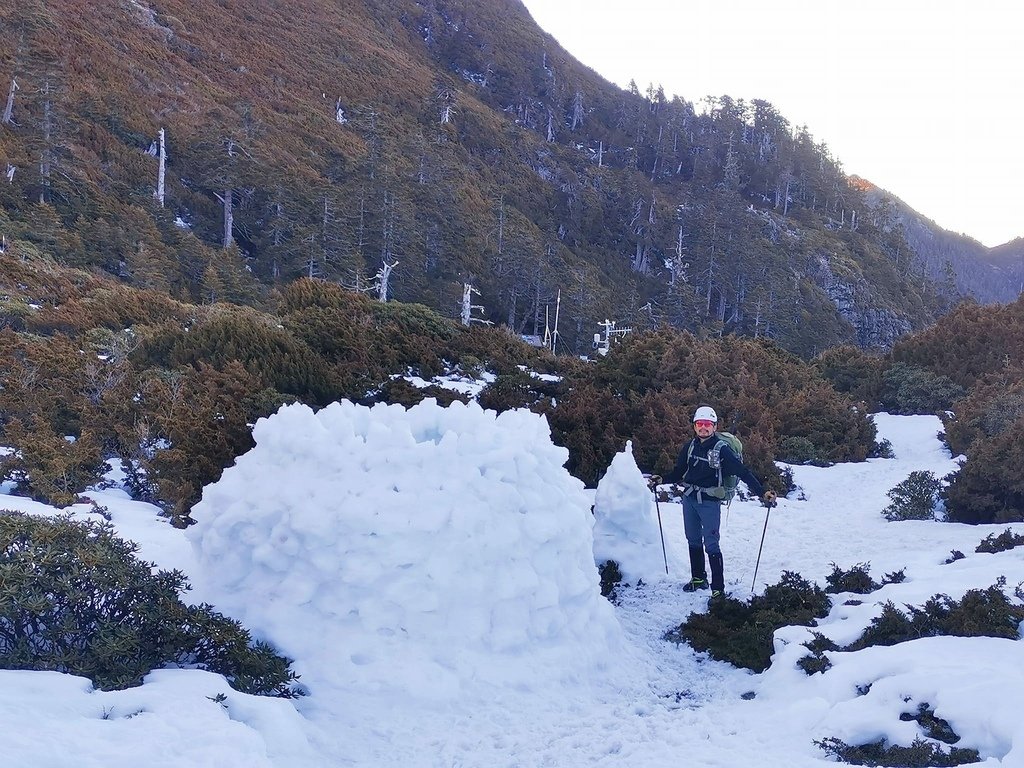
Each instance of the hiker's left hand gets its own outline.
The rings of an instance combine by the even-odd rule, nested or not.
[[[648,484],[649,488],[654,489],[659,485],[662,484],[663,478],[659,475],[654,474],[650,476],[648,480]]]
[[[768,508],[776,506],[777,502],[777,495],[774,491],[768,490],[761,497],[761,501],[762,505]]]

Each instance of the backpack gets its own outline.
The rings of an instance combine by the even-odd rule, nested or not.
[[[713,496],[729,503],[734,498],[739,480],[737,476],[730,474],[722,475],[720,452],[723,445],[728,445],[736,457],[742,462],[743,458],[743,448],[741,440],[733,434],[725,431],[715,433],[718,439],[713,447],[708,451],[708,462],[711,468],[718,470],[718,487],[706,490],[706,495]],[[691,441],[687,456],[688,465],[693,451],[694,441]]]

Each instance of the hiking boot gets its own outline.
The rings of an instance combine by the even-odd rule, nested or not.
[[[686,592],[697,592],[696,591],[708,588],[708,583],[706,579],[692,578],[688,583],[683,586],[683,591]]]
[[[700,546],[689,546],[688,551],[691,569],[691,581],[683,587],[686,592],[693,592],[699,589],[706,589],[708,586],[704,555],[704,549]]]
[[[725,591],[716,589],[711,591],[709,601],[718,601],[723,600],[726,596]]]
[[[709,554],[708,558],[710,565],[711,575],[710,586],[713,592],[724,592],[724,569],[723,556],[720,552],[718,553]]]

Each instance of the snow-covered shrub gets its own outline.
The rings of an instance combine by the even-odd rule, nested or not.
[[[4,593],[0,605],[0,668],[59,671],[84,676],[104,691],[138,685],[149,670],[169,664],[193,665],[224,675],[235,688],[253,694],[291,695],[294,678],[287,660],[262,643],[253,644],[247,630],[205,606],[186,606],[178,595],[190,587],[180,571],[152,571],[153,565],[135,558],[136,544],[116,537],[109,523],[32,516],[4,511],[0,513],[0,569]]]
[[[933,707],[928,702],[921,702],[918,706],[917,713],[905,712],[900,715],[900,720],[905,722],[916,721],[923,729],[925,736],[949,744],[955,744],[960,740],[960,736],[954,732],[948,721],[937,716]]]
[[[820,740],[815,740],[815,744],[827,753],[835,757],[841,762],[854,765],[908,768],[916,766],[922,768],[941,768],[980,762],[979,750],[969,748],[953,747],[947,753],[941,746],[917,737],[909,747],[894,744],[888,745],[884,739],[859,745],[850,745],[837,738],[830,737]]]
[[[869,454],[869,458],[878,458],[891,459],[895,457],[891,442],[887,439],[883,439],[875,442]]]
[[[937,503],[942,483],[931,471],[914,471],[903,481],[887,492],[891,502],[881,513],[888,521],[929,520],[934,519],[934,510]]]
[[[989,534],[985,539],[980,542],[975,551],[979,553],[996,553],[1010,550],[1018,546],[1024,546],[1024,535],[1015,534],[1009,527],[1000,534]]]
[[[1006,580],[1002,579],[985,590],[971,589],[958,602],[943,594],[936,594],[921,607],[908,606],[906,614],[890,601],[884,604],[881,614],[872,620],[860,637],[842,650],[854,651],[877,645],[888,646],[922,637],[940,636],[977,637],[985,636],[1014,639],[1018,637],[1020,623],[1024,620],[1024,606],[1012,604],[1002,590]]]
[[[830,669],[832,664],[824,652],[841,650],[839,646],[829,638],[820,632],[812,632],[812,640],[802,643],[811,652],[797,661],[797,666],[804,670],[806,674],[810,675]]]
[[[826,593],[833,594],[848,592],[859,594],[867,594],[876,590],[887,584],[900,583],[905,580],[905,569],[886,574],[881,582],[877,582],[869,575],[870,563],[860,563],[845,571],[839,568],[837,564],[831,563],[833,570],[826,578],[828,585],[825,590]]]
[[[846,592],[851,592],[857,594],[867,594],[876,590],[881,586],[869,575],[870,563],[860,563],[843,572],[836,563],[831,563],[832,571],[826,578],[828,585],[825,589],[826,593],[835,594]]]

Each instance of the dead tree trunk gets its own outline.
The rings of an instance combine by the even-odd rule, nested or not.
[[[7,125],[11,124],[13,117],[13,109],[15,93],[19,88],[16,78],[12,78],[11,84],[4,112],[0,123]]]
[[[233,190],[229,188],[225,190],[222,200],[223,202],[223,248],[230,248],[233,242]]]
[[[156,190],[154,195],[158,202],[162,209],[165,203],[165,178],[166,164],[165,141],[165,129],[161,128],[159,132],[159,161],[157,185]]]

